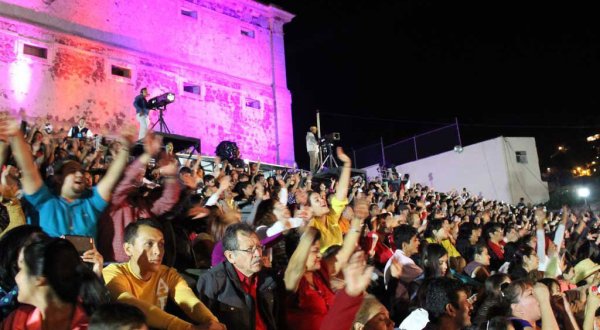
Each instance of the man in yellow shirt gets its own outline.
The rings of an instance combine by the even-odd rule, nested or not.
[[[148,325],[153,328],[173,330],[203,329],[216,330],[222,330],[226,329],[196,296],[181,276],[174,269],[161,264],[164,254],[164,238],[160,224],[152,220],[139,220],[125,227],[124,244],[125,253],[131,258],[127,263],[109,265],[102,272],[109,291],[113,299],[136,306],[143,311],[147,318]],[[189,318],[200,325],[194,325],[164,311],[168,298],[173,300]]]

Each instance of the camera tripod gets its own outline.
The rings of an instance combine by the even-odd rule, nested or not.
[[[150,127],[150,131],[152,131],[157,124],[159,124],[159,131],[162,133],[166,133],[171,134],[170,130],[164,120],[163,113],[166,109],[166,104],[165,106],[155,108],[159,110],[159,117],[157,121]]]
[[[323,159],[319,168],[317,171],[318,172],[322,171],[326,163],[328,168],[337,168],[338,166],[334,156],[333,155],[332,148],[333,144],[329,142],[325,142],[325,154],[327,154],[325,158]]]

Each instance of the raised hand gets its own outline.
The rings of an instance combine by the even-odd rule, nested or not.
[[[369,217],[369,204],[367,200],[363,198],[362,199],[358,199],[354,201],[354,213],[355,217],[360,219],[363,220]]]
[[[346,293],[351,296],[357,296],[365,292],[371,281],[371,277],[373,270],[372,266],[367,267],[365,255],[362,251],[354,253],[350,258],[347,264],[342,269],[346,283],[345,290]]]
[[[337,147],[337,149],[336,150],[338,159],[344,163],[345,164],[349,164],[351,163],[351,159],[345,154],[342,148],[343,147]]]
[[[0,139],[5,141],[9,138],[16,135],[20,132],[20,124],[10,113],[6,112],[0,112]]]
[[[225,175],[219,179],[219,188],[220,190],[224,190],[228,188],[230,188],[231,182],[231,178],[229,175]]]
[[[123,128],[121,132],[120,141],[124,147],[128,149],[131,146],[137,141],[137,130],[135,126],[131,125],[128,125]]]
[[[93,268],[92,269],[97,276],[102,277],[103,263],[104,260],[102,255],[97,251],[95,247],[94,248],[83,253],[82,257],[81,257],[84,262],[87,262],[93,264]]]
[[[145,153],[151,156],[155,156],[156,155],[160,152],[162,145],[162,137],[154,134],[150,131],[144,138],[144,149]]]

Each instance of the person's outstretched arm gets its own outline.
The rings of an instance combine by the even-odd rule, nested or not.
[[[106,175],[101,179],[96,188],[103,200],[110,201],[111,194],[113,189],[119,180],[129,160],[129,148],[136,141],[135,129],[132,127],[128,127],[124,129],[121,138],[121,147],[117,152],[112,163],[108,169]]]
[[[306,265],[306,261],[308,258],[309,253],[316,236],[317,230],[313,228],[307,228],[302,236],[298,245],[291,257],[284,275],[284,279],[286,290],[290,292],[296,292],[298,288],[300,281],[304,274]]]
[[[350,181],[351,171],[351,159],[346,155],[341,147],[337,147],[337,156],[339,160],[343,162],[342,171],[339,178],[338,185],[335,196],[337,200],[341,201],[345,201],[347,197],[348,193],[348,189]]]
[[[19,122],[7,112],[0,113],[0,140],[9,141],[10,145],[18,167],[21,171],[22,177],[21,181],[25,194],[31,195],[38,191],[42,186],[43,182],[40,174],[34,162],[33,157],[23,135],[20,130]]]
[[[335,257],[336,261],[334,264],[333,274],[338,274],[355,251],[362,232],[363,222],[369,215],[367,200],[363,199],[361,200],[356,200],[354,207],[354,217],[351,223],[350,230],[344,238],[342,247]]]

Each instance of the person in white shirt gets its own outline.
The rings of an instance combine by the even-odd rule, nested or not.
[[[319,145],[317,139],[317,126],[311,126],[306,136],[306,146],[310,159],[310,169],[313,173],[317,171],[318,167],[318,163]]]
[[[92,131],[87,128],[85,124],[86,124],[86,119],[85,117],[81,117],[78,122],[78,125],[76,126],[71,127],[68,133],[68,137],[75,138],[91,138],[94,136],[93,135]]]
[[[417,236],[418,234],[417,229],[409,225],[404,224],[394,228],[394,242],[397,248],[392,256],[387,262],[384,269],[384,281],[387,291],[391,293],[389,302],[392,309],[390,310],[391,316],[395,323],[400,323],[409,313],[408,307],[412,298],[416,295],[419,284],[415,281],[423,277],[423,270],[409,257],[418,253],[420,242]]]
[[[409,283],[419,277],[424,272],[410,257],[413,255],[418,253],[420,242],[417,236],[418,234],[417,230],[413,227],[409,225],[404,224],[394,228],[394,242],[397,248],[391,258],[387,262],[384,269],[384,281],[386,285],[388,284],[391,276],[391,267],[393,260],[398,261],[402,266],[402,271],[400,277],[401,282],[405,283]]]

